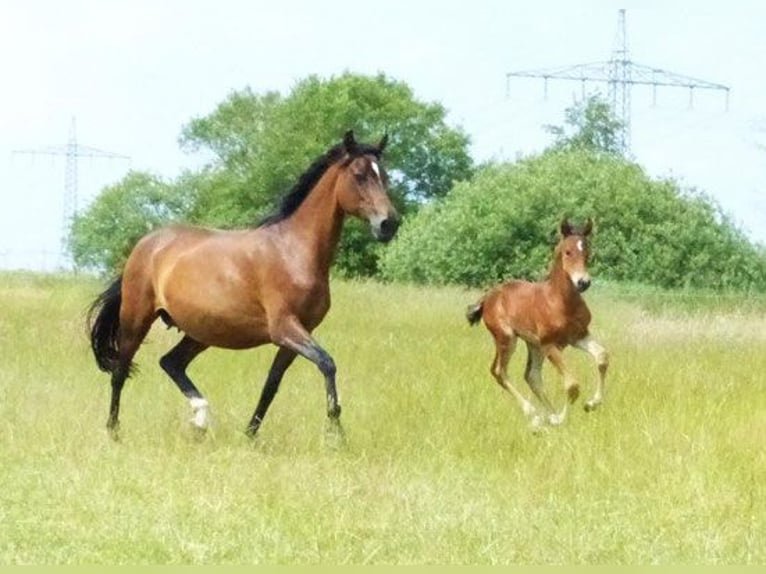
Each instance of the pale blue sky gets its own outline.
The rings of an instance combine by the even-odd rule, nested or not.
[[[766,4],[750,2],[656,1],[624,3],[601,0],[516,2],[501,0],[420,2],[397,0],[382,2],[233,1],[161,1],[4,0],[0,5],[0,194],[0,267],[54,268],[59,262],[65,159],[12,155],[12,150],[65,145],[72,116],[76,117],[80,144],[131,156],[129,163],[83,159],[79,165],[79,206],[84,207],[103,186],[121,178],[129,167],[173,178],[184,167],[196,167],[202,159],[182,153],[176,142],[182,126],[191,118],[209,113],[229,92],[250,85],[255,91],[276,90],[286,93],[295,82],[311,73],[327,76],[344,72],[381,73],[410,84],[419,100],[440,101],[450,112],[449,121],[468,131],[476,160],[512,158],[542,149],[551,141],[541,125],[562,122],[563,111],[581,91],[576,84],[550,83],[546,102],[540,81],[514,80],[507,99],[505,72],[607,60],[614,45],[618,8],[625,8],[632,61],[731,86],[730,109],[726,112],[722,93],[696,93],[694,109],[689,109],[687,91],[661,89],[654,107],[650,88],[633,89],[633,155],[652,175],[672,175],[713,195],[755,240],[766,241],[766,151],[757,146],[766,144],[766,76],[761,72],[766,53]]]

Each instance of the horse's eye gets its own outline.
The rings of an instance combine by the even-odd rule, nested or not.
[[[570,257],[572,254],[571,250],[565,250],[565,255],[568,257]]]

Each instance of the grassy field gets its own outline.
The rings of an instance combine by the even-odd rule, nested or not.
[[[93,279],[0,274],[0,563],[135,564],[201,563],[682,564],[764,564],[766,554],[766,305],[728,300],[725,306],[706,298],[695,304],[642,304],[641,294],[628,296],[616,288],[595,287],[587,296],[594,314],[593,332],[612,353],[604,409],[591,414],[576,408],[564,426],[534,435],[515,404],[501,392],[488,373],[493,347],[484,326],[469,328],[462,313],[478,292],[335,281],[333,310],[315,335],[336,360],[347,445],[338,449],[326,434],[322,378],[313,366],[299,359],[290,371],[255,442],[242,433],[255,406],[274,349],[242,352],[209,350],[192,365],[190,374],[210,400],[213,426],[201,441],[189,430],[189,404],[157,366],[157,359],[179,336],[156,326],[136,358],[141,369],[123,392],[122,442],[111,442],[104,428],[109,392],[108,377],[96,369],[84,335],[84,309],[103,285]],[[585,355],[569,349],[566,354],[582,381],[585,399],[592,392],[595,369]],[[560,382],[546,365],[546,384],[561,402]],[[517,382],[525,360],[521,347],[511,366]]]

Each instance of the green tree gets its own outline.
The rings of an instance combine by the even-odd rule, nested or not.
[[[554,149],[569,150],[584,150],[596,153],[603,153],[615,155],[620,155],[620,133],[623,127],[622,122],[615,117],[609,104],[598,95],[591,95],[587,99],[579,101],[565,110],[564,126],[548,125],[543,128],[555,137]]]
[[[199,224],[228,228],[249,226],[264,217],[314,159],[340,140],[346,129],[353,129],[360,141],[376,141],[386,132],[390,136],[384,160],[392,182],[391,191],[395,204],[404,215],[414,212],[423,204],[445,196],[455,181],[469,178],[474,168],[468,150],[469,139],[463,131],[446,125],[446,111],[440,104],[418,102],[408,84],[390,79],[384,75],[368,76],[347,73],[328,79],[311,76],[301,81],[285,96],[272,92],[257,94],[248,88],[232,93],[207,116],[192,119],[182,130],[179,142],[184,150],[207,154],[211,159],[200,171],[183,173],[165,189],[168,200],[173,202],[165,212],[176,218]],[[371,275],[376,272],[379,248],[363,225],[352,222],[344,230],[335,269],[346,275]],[[93,243],[89,252],[90,237],[72,238],[78,246],[80,258],[92,265],[110,268],[117,259],[99,243]],[[100,218],[120,205],[100,208],[101,196],[80,219]],[[82,223],[72,229],[78,235],[86,224]],[[153,219],[145,222],[145,229],[156,225]],[[115,244],[112,251],[119,252],[124,247]],[[175,211],[180,198],[183,212]],[[97,228],[99,221],[87,224]],[[124,209],[133,209],[127,202]]]
[[[407,84],[391,80],[382,74],[372,77],[347,73],[327,80],[312,76],[300,81],[285,98],[271,92],[261,96],[248,89],[233,93],[208,116],[195,119],[184,127],[180,140],[182,147],[189,150],[213,152],[214,160],[209,166],[211,175],[224,168],[238,184],[227,188],[215,198],[219,212],[227,212],[230,225],[246,225],[264,215],[317,155],[322,153],[348,129],[354,129],[359,140],[377,141],[384,133],[389,133],[389,145],[386,152],[386,164],[391,174],[393,193],[405,210],[446,194],[454,181],[470,177],[473,163],[468,153],[469,138],[460,130],[446,125],[446,110],[439,104],[418,102]]]
[[[145,172],[131,171],[119,182],[104,189],[88,210],[74,218],[68,242],[68,246],[77,267],[112,271],[120,268],[137,240],[151,230],[168,222],[181,219],[189,209],[189,198],[175,192],[174,187],[156,176]]]

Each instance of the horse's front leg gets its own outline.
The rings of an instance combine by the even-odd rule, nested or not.
[[[327,402],[327,416],[339,426],[339,420],[341,409],[336,386],[336,367],[333,359],[311,336],[309,332],[305,329],[297,319],[293,317],[280,323],[273,335],[276,343],[297,353],[314,363],[323,375],[325,379],[325,383]]]
[[[253,416],[248,426],[246,433],[249,437],[254,437],[258,430],[265,416],[267,411],[277,392],[284,374],[287,369],[292,363],[297,353],[291,349],[280,347],[272,363],[257,406]]]
[[[584,407],[586,411],[591,411],[598,407],[603,401],[603,397],[606,373],[608,368],[609,360],[608,354],[604,347],[597,342],[589,335],[573,344],[573,346],[590,354],[596,362],[598,368],[599,376],[595,392],[591,399],[586,402]]]

